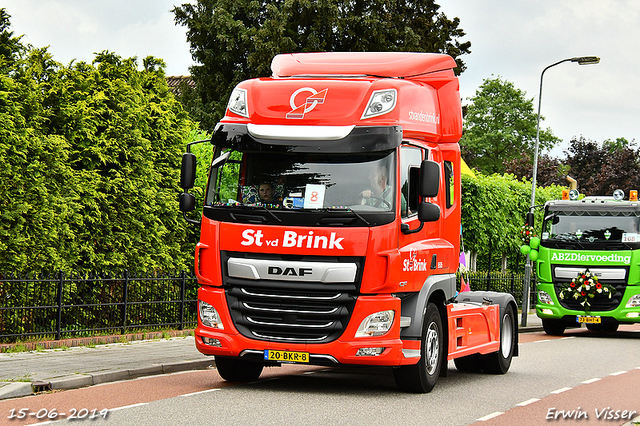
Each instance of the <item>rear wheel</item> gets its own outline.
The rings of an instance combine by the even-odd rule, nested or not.
[[[542,319],[543,328],[546,334],[557,336],[563,335],[566,327],[562,321],[555,319]]]
[[[499,351],[481,356],[480,360],[483,372],[494,374],[504,374],[509,370],[515,350],[517,340],[516,331],[517,329],[515,311],[513,305],[507,305],[501,320],[500,329],[500,347]]]
[[[399,389],[406,392],[419,393],[426,393],[431,391],[437,382],[442,366],[444,355],[444,337],[441,317],[437,307],[432,303],[428,303],[423,323],[421,339],[421,353],[420,360],[416,364],[399,367],[394,370],[394,378]]]
[[[222,357],[216,356],[215,359],[216,363],[216,367],[220,375],[224,380],[234,382],[250,382],[258,379],[263,369],[263,364],[248,361],[237,358],[229,357]]]
[[[477,373],[482,371],[482,367],[480,363],[480,355],[476,354],[472,354],[474,355],[470,355],[454,359],[454,363],[456,367],[460,372]]]

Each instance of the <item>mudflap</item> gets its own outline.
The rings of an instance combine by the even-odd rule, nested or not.
[[[454,299],[454,301],[462,303],[466,302],[484,304],[498,304],[500,307],[500,318],[502,318],[506,308],[512,303],[516,317],[518,311],[517,304],[513,295],[507,293],[488,291],[466,291],[458,294]],[[518,326],[517,317],[514,325],[516,326],[515,337],[516,341],[513,356],[518,356],[519,352],[518,337],[519,339]]]

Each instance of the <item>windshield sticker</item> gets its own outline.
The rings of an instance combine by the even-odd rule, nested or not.
[[[573,252],[557,253],[552,253],[551,261],[571,261],[590,262],[613,263],[617,263],[630,264],[631,256],[624,256],[617,254],[602,255],[600,254],[585,254]]]
[[[305,192],[304,205],[304,209],[318,209],[323,207],[326,188],[324,185],[318,184],[306,184]]]
[[[622,238],[622,242],[629,242],[631,243],[640,242],[640,234],[636,233],[623,233]]]

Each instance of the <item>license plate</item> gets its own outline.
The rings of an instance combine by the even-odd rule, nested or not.
[[[576,317],[578,323],[594,323],[598,324],[602,322],[600,317],[588,316],[580,316],[580,315]]]
[[[309,363],[309,353],[303,352],[298,352],[275,350],[264,350],[264,359],[271,361],[287,362],[300,363]]]

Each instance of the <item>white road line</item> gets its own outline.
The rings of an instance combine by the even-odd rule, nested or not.
[[[550,392],[552,394],[557,394],[573,389],[570,387],[566,387]]]
[[[522,406],[520,407],[526,406],[535,402],[540,401],[540,399],[538,398],[533,398],[526,401],[520,403],[515,406]]]
[[[202,391],[195,392],[187,394],[180,395],[180,396],[185,397],[187,397],[195,395],[203,394],[207,393],[221,390],[220,388],[216,388],[214,389],[210,389]]]
[[[611,373],[610,376],[615,376],[627,373],[627,371],[618,371],[620,372]]]
[[[546,339],[544,340],[540,340],[533,342],[536,343],[549,342],[553,340],[549,339]]]
[[[505,414],[502,412],[495,412],[493,413],[488,415],[480,418],[478,419],[475,420],[477,421],[486,421],[499,416],[500,415]]]
[[[596,382],[602,379],[598,378],[591,378],[593,379],[586,380],[581,383],[586,384],[588,384]]]
[[[112,411],[116,411],[130,408],[147,405],[150,403],[139,403],[137,404],[133,404],[131,405],[114,408],[109,409],[110,413]]]

